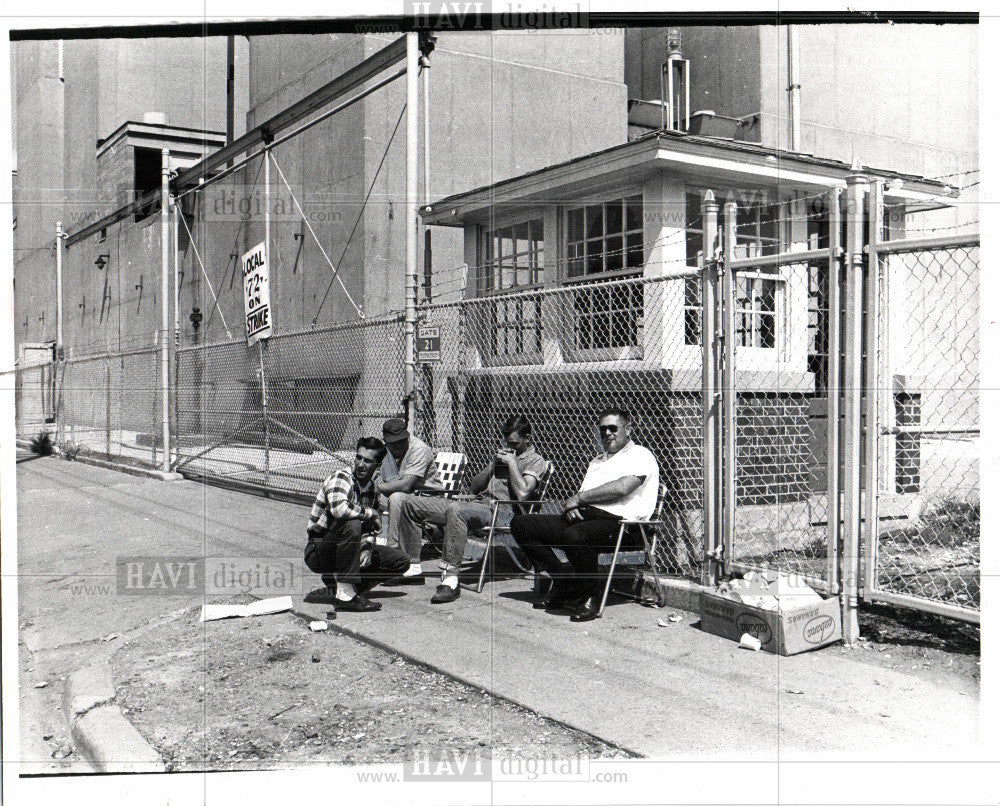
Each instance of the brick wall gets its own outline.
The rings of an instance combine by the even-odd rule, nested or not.
[[[558,467],[548,497],[566,497],[577,489],[590,459],[601,450],[595,432],[596,415],[605,405],[620,405],[633,413],[633,439],[651,450],[658,459],[662,480],[668,487],[668,508],[679,510],[700,509],[702,498],[701,393],[674,389],[670,370],[479,376],[470,378],[461,401],[456,400],[454,416],[463,418],[464,443],[452,447],[467,454],[474,469],[482,467],[500,443],[499,425],[513,413],[526,413],[533,423],[537,448]],[[737,504],[742,505],[777,504],[804,500],[809,496],[808,399],[805,394],[775,393],[740,394],[737,407]],[[456,407],[464,402],[464,413]]]

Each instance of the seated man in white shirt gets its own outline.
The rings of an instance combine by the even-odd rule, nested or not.
[[[579,491],[563,504],[561,515],[518,515],[511,522],[512,536],[537,569],[548,573],[553,581],[552,588],[544,598],[534,604],[536,608],[551,609],[568,606],[574,609],[571,621],[587,621],[598,617],[603,575],[598,560],[600,554],[613,550],[621,519],[648,519],[654,513],[659,484],[657,460],[649,450],[632,442],[630,415],[622,409],[611,407],[601,412],[597,423],[604,452],[591,461]],[[561,549],[568,558],[561,562],[553,547]]]

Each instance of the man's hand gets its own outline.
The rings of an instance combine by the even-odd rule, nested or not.
[[[582,521],[584,518],[578,508],[571,508],[573,509],[564,510],[563,515],[564,519],[568,522],[573,522]]]
[[[565,514],[574,510],[578,510],[583,504],[578,493],[565,500],[561,511]],[[577,512],[578,516],[579,512]]]
[[[517,456],[515,452],[508,448],[499,449],[496,455],[497,460],[506,464],[510,467],[516,463]]]

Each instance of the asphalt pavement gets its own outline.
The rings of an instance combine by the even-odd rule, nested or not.
[[[949,679],[938,684],[857,661],[839,644],[790,658],[739,649],[736,644],[700,631],[697,614],[678,610],[681,622],[664,621],[668,611],[613,598],[601,619],[583,624],[530,608],[528,579],[490,579],[482,595],[466,589],[454,604],[431,606],[434,580],[423,586],[376,589],[375,596],[385,606],[376,614],[340,614],[337,627],[646,757],[779,760],[817,753],[865,759],[967,757],[978,733],[978,689]],[[159,481],[47,457],[17,466],[18,570],[22,760],[51,769],[50,744],[37,734],[59,732],[58,716],[38,691],[55,698],[73,670],[99,655],[106,656],[120,638],[206,600],[200,583],[192,587],[180,560],[207,557],[237,559],[244,569],[279,566],[281,558],[298,558],[295,609],[321,618],[328,608],[302,604],[301,595],[319,583],[300,562],[308,508],[186,481]],[[167,584],[129,591],[117,571],[123,557],[143,557],[168,569]]]

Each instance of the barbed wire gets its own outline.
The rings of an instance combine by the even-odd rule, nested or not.
[[[977,225],[981,222],[977,219],[972,221],[939,226],[935,227],[927,227],[915,228],[907,226],[906,230],[907,236],[911,233],[926,232],[939,232],[949,230],[954,230],[971,226]]]
[[[946,174],[939,175],[927,178],[931,180],[935,180],[967,176],[974,173],[979,173],[981,169],[975,168],[977,169],[971,169],[964,171]]]

